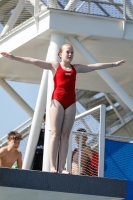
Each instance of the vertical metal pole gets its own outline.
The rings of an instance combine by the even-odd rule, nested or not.
[[[41,82],[38,96],[37,100],[34,114],[32,123],[29,137],[28,142],[24,159],[23,166],[22,168],[25,169],[30,169],[32,164],[35,152],[36,147],[38,140],[41,126],[42,122],[42,120],[46,106],[47,91],[48,75],[48,70],[43,70],[43,73]],[[48,61],[49,57],[49,51],[48,51],[46,60]]]
[[[88,1],[88,12],[90,15],[90,1]]]
[[[43,171],[50,171],[49,154],[49,147],[51,132],[50,121],[49,114],[49,110],[51,102],[51,98],[53,90],[53,76],[51,72],[49,72],[48,81],[48,88],[47,99],[46,116],[46,120],[45,137],[44,146],[43,163]],[[50,46],[50,60],[59,62],[60,60],[58,56],[59,47],[63,45],[65,41],[65,37],[63,35],[54,33],[51,35]]]
[[[40,10],[39,5],[40,0],[35,0],[34,13],[35,21],[37,33],[39,29],[39,14],[38,16],[39,12],[39,8]]]
[[[82,147],[82,139],[83,135],[80,135],[79,145],[78,152],[78,175],[80,175],[81,163]]]
[[[100,177],[104,177],[104,158],[105,142],[105,109],[106,109],[105,105],[101,105],[100,112],[100,124],[99,139],[99,162],[98,160],[99,165],[97,166],[99,166],[98,171],[98,176]]]
[[[126,0],[123,0],[123,20],[124,18],[123,23],[123,27],[122,38],[124,36],[126,23]]]
[[[123,0],[123,18],[126,19],[126,0]]]
[[[71,131],[69,139],[69,144],[68,153],[66,161],[66,170],[70,172],[71,171],[71,167],[72,153],[72,131]]]
[[[55,8],[59,5],[58,4],[57,0],[47,0],[48,7],[51,8]]]

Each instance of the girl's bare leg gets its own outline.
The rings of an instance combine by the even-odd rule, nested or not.
[[[51,172],[57,172],[56,167],[56,160],[57,154],[59,143],[61,133],[62,125],[64,117],[64,109],[62,105],[56,100],[53,100],[50,107],[50,117],[51,131],[50,148],[50,168]]]
[[[64,119],[62,129],[60,142],[59,155],[59,173],[70,173],[66,171],[65,172],[64,168],[66,161],[67,154],[68,152],[69,140],[69,136],[74,122],[76,111],[76,105],[75,103],[73,104],[66,109],[65,108]]]

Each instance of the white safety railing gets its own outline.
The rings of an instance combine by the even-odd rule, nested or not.
[[[89,146],[95,151],[95,149],[98,153],[98,175],[99,177],[103,177],[104,167],[104,157],[105,129],[105,116],[106,108],[104,105],[100,105],[90,110],[83,112],[75,117],[75,122],[70,137],[69,147],[67,160],[66,165],[66,169],[71,172],[72,164],[72,152],[74,148],[73,136],[74,137],[76,136],[74,135],[79,135],[80,141],[79,139],[80,146],[79,144],[78,165],[78,174],[80,174],[81,163],[82,149],[82,140],[83,136],[87,136],[89,141],[87,144]],[[14,130],[19,132],[22,136],[23,140],[21,145],[20,146],[21,152],[22,150],[23,158],[24,158],[26,148],[31,125],[33,119],[29,119],[23,123],[19,126],[14,129]],[[115,136],[110,135],[106,136],[106,138],[111,140],[127,142],[133,142],[133,138],[129,137]],[[90,118],[90,116],[95,118],[98,122],[97,128],[95,129],[94,130],[95,123],[93,127],[93,120],[88,122],[87,123],[86,117]],[[6,135],[0,139],[0,147],[4,146],[8,143],[6,143],[7,139],[7,135]],[[81,125],[82,124],[86,127],[87,132],[77,131],[75,129],[80,127]],[[77,122],[79,126],[76,125]],[[81,121],[81,123],[78,122]]]
[[[30,128],[32,121],[31,117],[30,119],[27,120],[23,123],[14,129],[13,131],[16,131],[21,134],[21,135],[23,139],[29,135]],[[5,146],[7,143],[7,133],[5,136],[0,139],[0,147]]]
[[[77,115],[75,119],[75,123],[77,120],[79,125],[79,120],[81,120],[80,127],[81,125],[81,123],[87,126],[87,119],[84,118],[88,116],[88,120],[89,118],[89,116],[93,116],[95,118],[96,115],[98,117],[96,117],[99,122],[99,126],[97,128],[97,132],[96,129],[93,131],[93,127],[91,128],[92,127],[88,128],[91,130],[89,132],[75,131],[72,130],[72,133],[70,139],[68,154],[66,165],[66,168],[69,172],[71,169],[72,151],[73,145],[72,138],[72,134],[75,134],[80,136],[78,154],[78,174],[80,174],[81,159],[82,149],[82,137],[86,135],[90,141],[89,140],[89,145],[93,148],[91,149],[97,148],[99,153],[98,154],[98,175],[99,177],[103,177],[104,167],[104,152],[105,134],[105,116],[106,108],[104,105],[100,105],[90,110],[86,111],[81,114]],[[94,141],[95,139],[95,143]],[[89,127],[89,124],[88,125]],[[91,124],[90,125],[91,127]],[[74,127],[73,128],[74,130]],[[96,139],[97,138],[99,139]]]
[[[116,132],[120,129],[124,127],[125,127],[125,131],[132,137],[133,133],[132,135],[132,129],[131,131],[127,125],[129,122],[133,120],[133,113],[131,111],[128,113],[123,117],[124,123],[121,123],[120,120],[118,120],[110,126],[107,128],[106,129],[106,136],[110,136]]]
[[[126,142],[133,143],[133,138],[129,137],[116,136],[110,135],[112,136],[106,136],[106,139],[115,141]]]
[[[55,0],[47,0],[49,1],[44,0],[40,1],[41,0],[18,0],[20,1],[12,0],[7,1],[9,2],[3,0],[1,5],[0,6],[0,31],[1,35],[0,36],[2,37],[6,34],[10,33],[11,30],[17,26],[23,23],[27,20],[31,18],[35,19],[36,28],[38,29],[39,23],[38,25],[39,15],[41,14],[47,10],[50,9],[62,10],[67,11],[85,13],[85,14],[102,16],[107,17],[111,17],[124,19],[133,20],[133,0],[117,0],[113,1],[109,0],[110,1],[102,0],[84,0],[86,1],[80,0],[68,0],[70,1],[62,0],[59,1]]]
[[[75,118],[75,125],[76,123],[80,124],[79,121],[80,120],[86,128],[88,127],[87,131],[90,129],[88,123],[87,121],[86,123],[86,117],[89,117],[89,119],[92,119],[91,123],[89,120],[90,125],[94,123],[92,118],[96,118],[97,122],[96,121],[97,126],[97,130],[94,128],[95,124],[91,126],[92,131],[85,133],[89,136],[87,137],[91,137],[91,141],[90,142],[91,146],[93,146],[93,149],[98,147],[99,157],[99,162],[98,164],[99,168],[98,172],[98,176],[103,176],[104,160],[104,149],[105,131],[105,112],[106,110],[104,105],[100,105],[90,110],[86,111],[81,114],[77,115]],[[24,140],[21,142],[20,147],[21,150],[24,158],[26,148],[31,125],[32,121],[32,119],[30,119],[28,120],[20,125],[21,126],[16,127],[14,130],[19,132]],[[76,129],[73,127],[71,136],[70,137],[69,149],[68,154],[67,163],[67,170],[71,171],[71,165],[72,147],[73,144],[72,139],[72,135],[74,134],[80,134],[73,129]],[[6,135],[0,139],[0,147],[5,146],[7,141],[7,135]],[[81,152],[79,155],[79,167],[80,169]],[[79,133],[81,134],[80,136],[80,140],[82,140],[83,133]],[[98,138],[98,141],[97,139],[94,145],[94,138]],[[93,141],[92,139],[93,136]]]

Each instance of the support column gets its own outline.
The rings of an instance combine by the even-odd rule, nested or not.
[[[44,146],[43,163],[43,171],[48,171],[50,170],[49,155],[49,147],[50,139],[51,129],[50,125],[49,110],[51,102],[51,98],[53,90],[53,76],[51,72],[52,71],[49,71],[48,82],[48,87],[47,100],[46,115],[46,119],[45,136]],[[55,61],[60,62],[60,60],[58,56],[58,52],[61,45],[62,46],[64,44],[65,40],[64,36],[59,34],[54,33],[51,35],[50,46],[50,59],[51,61]]]
[[[23,166],[22,168],[25,169],[30,169],[32,164],[35,152],[36,147],[38,140],[40,132],[40,130],[44,113],[46,106],[47,92],[48,74],[48,70],[43,70],[43,73],[41,82],[38,96],[35,109],[32,123],[29,137],[28,142],[24,159]],[[49,49],[48,51],[46,60],[48,61],[49,59]]]
[[[15,24],[17,20],[25,5],[25,0],[19,0],[19,1],[11,16],[5,26],[0,36],[2,37],[3,36],[10,30],[12,29]]]
[[[0,79],[0,84],[3,89],[13,98],[24,111],[32,118],[34,113],[33,109],[14,91],[16,90],[13,90],[11,86],[3,79]]]
[[[132,99],[121,87],[112,77],[106,70],[98,70],[96,71],[102,78],[114,91],[123,101],[133,112],[133,101]],[[89,63],[98,63],[98,62],[84,46],[75,38],[71,36],[68,36],[68,39],[73,46],[84,56]]]

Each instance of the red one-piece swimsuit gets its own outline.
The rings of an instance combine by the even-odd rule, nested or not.
[[[60,103],[64,108],[65,109],[69,107],[71,105],[76,102],[75,88],[76,76],[76,72],[75,68],[71,65],[72,69],[69,71],[63,70],[59,62],[58,67],[56,73],[53,80],[54,80],[54,90],[52,96],[52,100],[54,99],[60,102]]]

